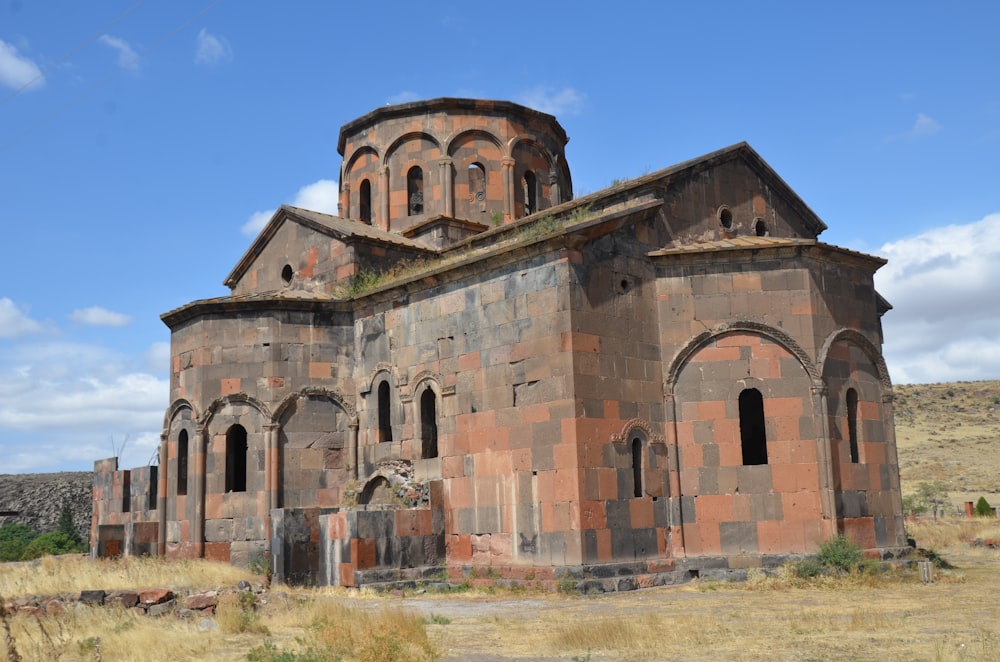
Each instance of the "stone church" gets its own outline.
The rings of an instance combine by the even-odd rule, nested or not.
[[[379,108],[341,127],[338,216],[283,205],[224,280],[229,296],[194,301],[161,316],[171,332],[170,393],[157,466],[119,471],[115,457],[95,463],[92,555],[150,554],[268,565],[278,580],[349,586],[395,584],[434,577],[499,579],[617,590],[770,567],[844,532],[873,556],[892,556],[905,546],[890,380],[882,356],[881,316],[891,307],[873,288],[873,275],[885,260],[817,241],[826,226],[749,145],[742,143],[576,198],[564,151],[568,138],[556,117],[505,101],[441,98]]]

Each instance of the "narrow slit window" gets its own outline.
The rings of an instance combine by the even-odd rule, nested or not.
[[[387,381],[382,381],[378,388],[378,418],[379,442],[392,442],[392,434],[390,408],[390,388]]]
[[[418,166],[414,166],[408,171],[407,176],[408,210],[408,215],[418,215],[423,213],[424,209],[424,189],[423,170]]]
[[[846,394],[847,416],[847,424],[849,439],[851,463],[859,463],[859,448],[857,422],[858,400],[858,396],[857,391],[853,388],[849,388]]]
[[[149,489],[147,497],[147,509],[151,511],[157,509],[158,489],[158,467],[152,466],[150,469],[150,474]]]
[[[535,174],[529,170],[525,172],[522,181],[522,187],[524,206],[524,215],[527,216],[537,211],[537,180]]]
[[[422,393],[420,401],[421,420],[422,458],[434,458],[438,456],[438,435],[436,394],[429,388]]]
[[[643,447],[642,440],[638,437],[634,437],[631,443],[631,456],[633,487],[633,496],[638,498],[643,496],[644,490],[642,464],[642,457]]]
[[[244,427],[238,424],[231,427],[226,433],[226,461],[225,488],[226,492],[246,492],[247,486],[247,466],[248,454],[247,433]]]
[[[127,471],[123,473],[122,492],[122,512],[126,513],[131,511],[131,471]]]
[[[178,440],[176,490],[176,495],[186,495],[188,479],[188,465],[189,439],[187,430],[182,430],[179,435]]]
[[[765,424],[763,401],[760,391],[754,388],[742,390],[739,396],[739,415],[743,465],[758,465],[767,464],[767,454]]]
[[[366,179],[361,182],[359,190],[359,207],[358,214],[359,218],[363,223],[371,225],[372,221],[371,208],[371,183]]]

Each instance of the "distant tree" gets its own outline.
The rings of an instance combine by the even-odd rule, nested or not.
[[[39,535],[37,532],[22,524],[11,524],[0,527],[0,562],[16,561],[21,559],[28,544]]]
[[[57,525],[56,531],[67,536],[75,542],[80,543],[80,538],[75,526],[74,521],[73,513],[69,503],[64,500],[60,513]]]
[[[944,481],[938,480],[920,482],[917,487],[917,498],[932,512],[935,519],[937,519],[938,513],[948,502],[948,492],[947,485]]]
[[[995,515],[992,508],[983,495],[978,500],[975,506],[975,515],[982,517],[994,517]]]

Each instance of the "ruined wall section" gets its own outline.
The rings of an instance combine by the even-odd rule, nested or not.
[[[567,291],[568,270],[565,256],[527,256],[516,262],[409,295],[409,300],[382,303],[358,320],[356,354],[359,358],[358,378],[371,386],[359,403],[362,473],[369,477],[393,457],[412,461],[418,481],[442,480],[449,563],[478,565],[558,565],[580,562],[573,416],[571,343]],[[424,454],[425,423],[421,403],[429,389],[438,408],[436,458]],[[391,387],[391,442],[377,435],[378,384],[385,379]]]

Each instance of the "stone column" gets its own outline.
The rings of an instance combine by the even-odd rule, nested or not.
[[[443,203],[443,215],[450,217],[454,217],[454,195],[453,190],[454,180],[452,170],[452,159],[449,157],[442,157],[439,161],[439,170]]]
[[[356,480],[362,480],[362,474],[360,466],[359,439],[359,424],[355,422],[350,423],[351,439],[349,446],[348,464],[353,468]]]
[[[379,170],[379,195],[380,217],[378,220],[377,226],[389,232],[390,222],[390,203],[389,180],[389,168],[386,166]]]
[[[348,218],[350,214],[350,183],[342,183],[340,195],[338,197],[338,216],[344,218]]]
[[[821,510],[823,518],[833,525],[824,533],[828,537],[836,534],[836,523],[837,519],[833,463],[839,459],[832,457],[829,428],[828,391],[827,385],[820,380],[814,380],[810,390],[813,407],[813,416],[815,421]]]
[[[515,161],[508,157],[501,160],[502,172],[502,180],[504,191],[503,210],[505,222],[513,220],[515,207],[514,202],[515,198],[514,193],[514,169]]]
[[[161,440],[159,450],[159,467],[157,493],[158,527],[157,555],[161,557],[165,556],[166,546],[167,501],[169,485],[169,464],[168,439],[166,434],[161,434]]]
[[[194,485],[196,493],[195,504],[191,526],[191,533],[197,558],[203,558],[205,551],[205,536],[204,532],[205,522],[206,492],[206,458],[208,441],[207,436],[208,432],[205,427],[199,426],[196,430],[195,438],[196,446],[194,456]]]
[[[549,171],[549,201],[552,206],[555,206],[561,203],[559,188],[558,170],[553,163],[553,167]]]
[[[669,541],[671,555],[675,557],[686,557],[684,526],[683,502],[680,475],[680,457],[677,424],[676,401],[672,386],[665,383],[664,387],[665,439],[668,449],[669,456],[667,464],[670,475],[670,499],[669,528],[672,536],[675,530],[680,538],[675,546],[673,539]]]

